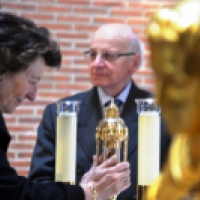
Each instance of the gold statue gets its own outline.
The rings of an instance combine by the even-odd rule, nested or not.
[[[200,0],[189,0],[180,2],[177,6],[172,9],[162,9],[154,16],[148,27],[148,34],[150,45],[152,66],[156,77],[156,94],[157,102],[160,106],[164,117],[173,136],[173,141],[170,150],[167,162],[160,176],[156,182],[149,187],[145,200],[178,200],[189,195],[189,199],[200,199],[200,112]]]
[[[96,129],[96,151],[97,161],[99,160],[104,161],[113,155],[116,155],[117,157],[118,162],[122,161],[127,161],[128,141],[128,130],[124,122],[119,116],[119,110],[117,106],[114,103],[113,99],[112,98],[111,103],[108,107],[106,107],[104,118],[100,121],[98,126]],[[110,200],[116,200],[117,196],[115,194],[115,196],[109,199]],[[123,151],[122,157],[121,154],[120,150],[124,150]],[[102,160],[101,158],[101,153],[103,156]]]

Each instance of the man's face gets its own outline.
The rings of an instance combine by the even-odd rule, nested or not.
[[[189,66],[185,66],[186,60],[186,55],[184,55],[184,51],[180,49],[178,45],[174,43],[160,44],[152,44],[152,59],[152,64],[156,77],[156,94],[158,103],[161,107],[162,113],[168,124],[169,128],[172,133],[190,131],[191,133],[195,133],[199,130],[200,126],[199,122],[200,120],[200,78],[198,73],[194,74],[186,73],[185,67],[191,67]]]
[[[126,38],[122,38],[121,37],[112,32],[101,31],[96,33],[92,39],[90,46],[90,50],[96,52],[98,54],[94,60],[90,62],[89,66],[90,68],[90,77],[91,81],[94,86],[102,87],[105,92],[112,96],[118,95],[124,88],[131,79],[132,75],[138,66],[134,65],[134,57],[139,55],[134,55],[119,57],[114,60],[107,60],[102,57],[103,52],[119,53],[123,53],[132,52],[128,48],[130,41]]]

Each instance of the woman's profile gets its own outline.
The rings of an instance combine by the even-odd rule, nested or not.
[[[50,32],[45,27],[39,27],[32,21],[28,19],[10,14],[1,12],[0,15],[0,200],[49,200],[53,199],[62,200],[82,200],[80,199],[90,200],[94,199],[94,190],[98,200],[106,199],[126,189],[130,185],[129,172],[129,164],[125,162],[115,165],[116,159],[114,156],[97,167],[93,166],[87,176],[87,180],[83,179],[80,185],[71,185],[63,183],[56,183],[52,182],[44,183],[34,183],[28,180],[26,177],[18,176],[17,173],[10,165],[6,155],[9,143],[11,138],[9,134],[3,117],[3,113],[12,114],[16,107],[20,105],[26,98],[31,101],[35,100],[37,91],[38,83],[41,80],[45,66],[57,68],[61,65],[61,54],[59,46],[50,36]]]

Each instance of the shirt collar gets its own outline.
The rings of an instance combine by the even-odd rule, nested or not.
[[[112,99],[114,97],[112,97],[105,93],[101,87],[97,87],[98,93],[102,107],[104,107],[105,103]],[[131,80],[129,83],[124,89],[116,98],[120,100],[121,100],[124,104],[128,96],[132,83]]]

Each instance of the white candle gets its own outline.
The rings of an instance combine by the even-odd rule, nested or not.
[[[138,134],[138,185],[143,186],[148,186],[158,177],[159,173],[159,164],[160,142],[160,117],[158,112],[154,111],[149,111],[145,112],[141,112],[139,115]]]
[[[75,112],[73,113],[69,113],[65,112],[67,113],[60,113],[57,118],[57,125],[56,146],[56,167],[55,165],[56,170],[55,177],[55,181],[60,182],[68,182],[75,185],[76,160],[76,145],[77,125],[77,117]]]

